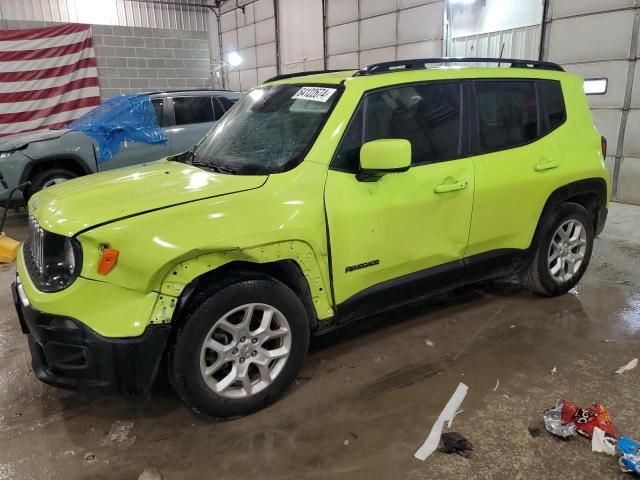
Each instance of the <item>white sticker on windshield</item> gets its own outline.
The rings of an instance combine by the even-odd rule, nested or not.
[[[332,88],[314,87],[301,87],[291,99],[298,99],[314,101],[321,102],[325,102],[335,93],[336,89]]]

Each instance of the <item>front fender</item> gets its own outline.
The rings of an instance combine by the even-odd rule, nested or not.
[[[330,284],[323,192],[327,166],[304,161],[300,166],[288,172],[272,175],[262,187],[222,196],[187,203],[123,219],[91,229],[77,236],[83,247],[83,263],[81,276],[99,281],[105,281],[142,292],[157,291],[169,298],[177,298],[190,282],[201,275],[234,261],[266,263],[282,260],[291,260],[297,263],[309,283],[318,319],[333,317]],[[107,276],[99,275],[97,269],[102,249],[106,244],[121,251],[117,264]],[[162,305],[159,311],[168,315],[171,310],[170,305]]]

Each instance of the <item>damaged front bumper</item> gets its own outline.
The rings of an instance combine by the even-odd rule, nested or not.
[[[12,286],[14,302],[22,330],[27,336],[32,358],[32,367],[37,378],[45,383],[61,388],[96,389],[130,395],[143,395],[149,393],[155,378],[168,340],[170,329],[169,325],[149,325],[141,336],[131,338],[117,339],[103,337],[82,323],[73,318],[41,312],[31,306],[18,276]]]

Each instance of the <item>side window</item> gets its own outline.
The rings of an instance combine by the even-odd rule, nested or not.
[[[236,100],[234,98],[233,100],[226,97],[220,96],[216,96],[218,97],[213,97],[214,109],[216,121],[218,119],[234,104]]]
[[[538,83],[547,123],[544,133],[547,133],[556,129],[566,121],[566,112],[561,85],[558,81],[546,80],[544,81],[539,81]]]
[[[513,147],[527,143],[534,140],[538,137],[538,108],[534,81],[501,80],[495,81],[475,81],[478,112],[480,150],[484,152],[499,150]]]
[[[210,96],[195,96],[191,97],[181,97],[173,98],[173,103],[176,125],[180,125],[197,123],[210,122],[214,122],[214,115],[211,98]]]
[[[152,105],[153,107],[160,126],[163,126],[164,115],[163,110],[163,99],[161,98],[151,99]]]
[[[456,82],[434,82],[421,85],[414,85],[382,90],[367,94],[361,102],[341,142],[332,165],[335,169],[353,172],[358,171],[359,159],[359,151],[362,144],[372,140],[388,138],[401,138],[410,141],[412,148],[412,164],[416,165],[453,159],[460,155],[461,122],[461,85]]]

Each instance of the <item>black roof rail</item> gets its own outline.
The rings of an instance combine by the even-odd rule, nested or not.
[[[383,62],[369,65],[356,72],[353,76],[363,76],[376,74],[419,69],[426,69],[428,64],[465,63],[489,63],[510,64],[510,68],[529,68],[560,71],[565,71],[560,65],[551,62],[519,59],[513,59],[482,57],[444,57],[440,58],[429,58],[402,60]]]
[[[268,83],[279,80],[301,76],[315,75],[316,74],[331,73],[356,70],[358,70],[354,68],[350,69],[344,69],[322,70],[308,71],[292,73],[282,74],[274,76],[270,78],[262,83]]]

